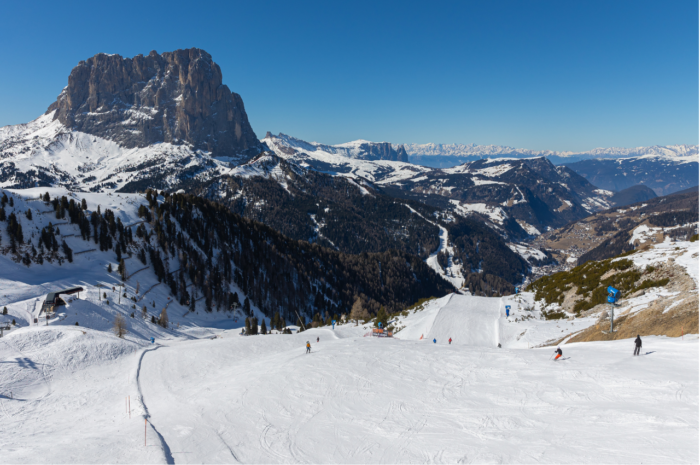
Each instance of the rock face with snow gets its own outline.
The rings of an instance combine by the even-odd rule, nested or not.
[[[246,158],[242,154],[258,152],[260,144],[248,120],[241,97],[222,83],[221,69],[204,50],[194,48],[159,54],[153,50],[146,56],[140,55],[130,58],[100,53],[80,63],[71,71],[67,85],[46,113],[55,112],[53,117],[69,129],[111,140],[126,148],[145,147],[156,143],[189,144],[195,149],[209,152],[216,157]]]

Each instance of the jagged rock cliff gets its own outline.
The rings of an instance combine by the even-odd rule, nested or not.
[[[97,54],[73,68],[67,85],[46,113],[55,112],[54,117],[68,128],[114,141],[127,148],[142,147],[162,142],[191,144],[194,148],[211,152],[216,157],[232,157],[236,160],[246,160],[259,151],[260,144],[250,125],[241,97],[223,84],[221,70],[208,53],[200,49],[194,48],[159,54],[152,50],[147,56],[139,55],[133,58],[124,58],[118,55]]]

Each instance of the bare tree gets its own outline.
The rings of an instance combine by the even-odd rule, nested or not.
[[[361,297],[357,296],[353,305],[351,309],[350,318],[355,320],[357,327],[358,320],[363,318],[367,312],[362,305]]]
[[[167,328],[168,324],[168,316],[165,308],[164,307],[160,315],[158,323],[164,328]]]
[[[115,318],[112,330],[113,330],[114,334],[120,338],[124,338],[125,334],[128,332],[127,327],[126,319],[121,314],[117,314]]]

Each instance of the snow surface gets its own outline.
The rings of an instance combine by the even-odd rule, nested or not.
[[[507,243],[508,247],[514,252],[518,254],[527,260],[532,257],[539,260],[545,259],[546,255],[540,250],[536,248],[528,246],[525,244]]]
[[[473,212],[482,214],[490,218],[494,222],[498,224],[503,224],[503,222],[507,217],[507,215],[501,207],[489,205],[483,203],[462,203],[458,200],[450,199],[450,203],[454,205],[456,213],[466,216]]]
[[[677,265],[682,266],[686,272],[695,282],[697,287],[699,276],[699,258],[700,248],[698,240],[694,242],[682,241],[672,242],[670,238],[666,237],[665,242],[653,244],[649,249],[636,252],[628,256],[615,259],[614,261],[625,259],[632,260],[635,266],[642,269],[647,266],[662,263],[666,263],[669,259],[673,259]],[[645,224],[635,229],[634,234],[646,232],[650,229]]]
[[[531,293],[494,299],[456,294],[432,300],[392,322],[399,330],[394,339],[366,337],[370,326],[339,325],[333,330],[323,327],[292,335],[239,336],[241,322],[225,312],[192,314],[174,301],[148,268],[126,281],[128,295],[134,295],[136,282],[149,291],[143,301],[152,315],[166,305],[173,326],[166,329],[130,315],[132,302],[110,289],[120,281],[104,269],[115,254],[97,251],[75,256],[74,263],[34,265],[28,268],[0,254],[0,305],[9,307],[2,323],[14,318],[19,324],[0,338],[0,461],[10,463],[189,463],[240,462],[273,463],[407,463],[411,462],[608,463],[614,462],[695,463],[698,456],[698,338],[644,337],[644,357],[632,357],[632,340],[564,345],[564,360],[549,362],[553,348],[537,346],[572,335],[596,322],[594,318],[544,321]],[[72,195],[61,188],[13,191],[16,212],[34,209],[33,222],[18,214],[26,236],[55,218],[36,197],[47,190],[53,195]],[[126,225],[138,222],[137,208],[145,200],[138,194],[83,194],[89,210],[111,208]],[[70,297],[46,326],[32,324],[46,293],[71,285],[84,285],[86,292]],[[694,272],[697,281],[697,243],[656,244]],[[108,331],[116,314],[125,315],[130,332],[121,340]],[[629,256],[641,265],[656,260],[649,251]],[[72,236],[64,238],[76,252],[90,243]],[[60,225],[62,237],[75,232],[75,225]],[[448,236],[441,231],[441,249],[448,250]],[[312,353],[305,355],[304,342],[311,341]],[[127,260],[127,268],[134,272],[139,264]],[[510,317],[505,316],[505,305],[511,305]],[[178,266],[173,256],[169,267]]]
[[[404,318],[409,325],[393,339],[364,337],[368,327],[347,325],[309,330],[301,334],[242,337],[235,331],[222,331],[215,339],[171,340],[155,345],[120,340],[104,332],[67,327],[24,328],[0,340],[0,381],[7,396],[0,399],[4,420],[0,429],[0,442],[5,462],[104,463],[218,463],[222,462],[313,463],[505,462],[510,463],[692,463],[698,459],[698,339],[644,338],[643,357],[632,357],[633,340],[566,344],[563,361],[551,362],[552,347],[527,350],[519,332],[528,325],[549,326],[552,334],[567,322],[511,321],[502,312],[509,299],[449,295]],[[147,443],[144,447],[144,418],[148,418]],[[312,353],[305,355],[304,342],[311,341]],[[131,395],[131,419],[126,398]]]

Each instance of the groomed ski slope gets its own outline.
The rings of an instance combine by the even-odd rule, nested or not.
[[[65,326],[20,328],[0,341],[0,382],[5,396],[12,389],[14,398],[1,397],[0,462],[109,463],[407,463],[412,462],[469,463],[695,463],[698,455],[698,335],[681,338],[644,337],[643,357],[632,357],[633,340],[566,344],[563,361],[550,361],[553,349],[511,349],[523,327],[501,314],[505,300],[456,295],[435,300],[405,319],[400,339],[366,338],[367,328],[350,324],[289,335],[240,336],[237,330],[212,330],[219,335],[213,339],[162,338],[155,344],[120,340],[105,332]],[[148,418],[148,445],[144,447],[144,417]],[[125,396],[131,395],[131,420],[125,406]],[[312,341],[312,354],[305,354],[305,341]],[[447,345],[447,332],[456,334],[452,345]],[[554,321],[540,323],[558,332]],[[499,337],[504,347],[494,347]]]
[[[698,426],[697,341],[681,341],[647,337],[644,357],[632,358],[632,341],[580,344],[565,347],[565,361],[549,362],[551,349],[511,350],[353,337],[333,339],[322,329],[304,333],[286,337],[236,337],[185,343],[151,352],[144,358],[141,382],[153,424],[163,436],[176,463],[211,462],[319,463],[498,462],[540,463],[621,462],[694,462],[698,452]],[[322,338],[309,355],[304,354],[304,341],[314,341],[317,334]]]
[[[396,334],[397,338],[407,340],[420,340],[421,336],[426,340],[432,341],[435,339],[444,344],[451,338],[455,344],[495,348],[503,339],[500,329],[501,324],[499,320],[505,316],[505,309],[502,299],[451,294],[443,298],[439,299],[426,309],[416,314],[417,321],[408,321],[409,326]]]

